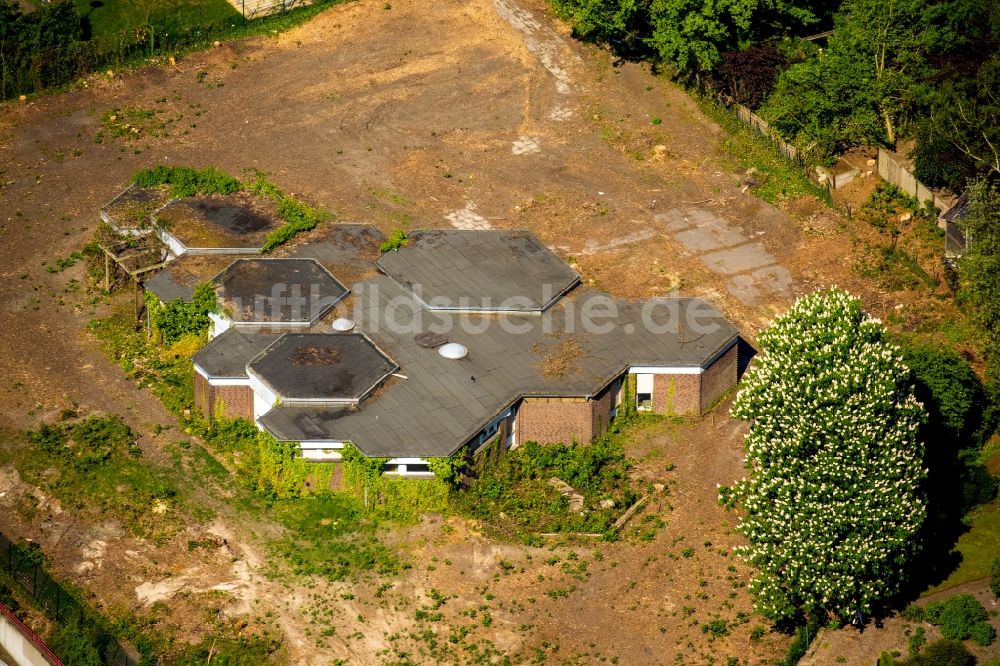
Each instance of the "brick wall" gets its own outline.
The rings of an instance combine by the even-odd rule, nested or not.
[[[212,406],[214,402],[214,389],[200,373],[194,371],[194,384],[195,404],[205,417],[210,417],[212,414]]]
[[[549,443],[570,442],[574,439],[588,443],[593,439],[594,403],[586,398],[525,398],[518,409],[517,418],[518,442],[535,441],[541,443]]]
[[[200,373],[194,372],[194,383],[195,403],[199,410],[207,417],[215,416],[221,402],[222,408],[222,416],[229,418],[244,418],[253,421],[253,392],[249,386],[212,386]]]
[[[701,374],[701,395],[700,412],[705,413],[727,391],[737,383],[738,345],[734,345]]]
[[[253,390],[248,386],[215,386],[214,408],[218,409],[219,404],[222,404],[223,415],[227,418],[242,418],[253,421]]]
[[[615,380],[599,394],[595,397],[592,403],[592,427],[591,431],[594,438],[599,437],[606,431],[611,421],[611,412],[615,405],[615,399],[621,389],[622,384],[619,380]]]
[[[701,413],[701,388],[700,375],[688,374],[669,375],[665,374],[656,374],[653,379],[653,411],[660,414],[679,415],[697,415]]]

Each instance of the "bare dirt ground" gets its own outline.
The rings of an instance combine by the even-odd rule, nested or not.
[[[940,629],[925,622],[912,622],[896,616],[885,620],[881,629],[868,628],[862,634],[849,627],[834,631],[822,629],[809,652],[799,663],[803,666],[819,666],[824,664],[839,663],[855,664],[874,663],[882,651],[891,652],[897,651],[904,657],[908,655],[908,640],[919,626],[924,629],[927,642],[932,642],[942,638]],[[959,594],[973,594],[991,614],[990,621],[995,628],[1000,628],[1000,620],[996,614],[1000,607],[996,596],[989,589],[988,581],[984,580],[955,587],[923,598],[920,605],[944,599]],[[970,642],[966,645],[982,664],[986,660],[1000,658],[1000,645],[996,642],[989,646],[979,646]]]
[[[166,451],[170,436],[153,427],[172,418],[154,398],[125,379],[86,332],[85,322],[104,308],[76,290],[85,278],[82,265],[51,274],[46,266],[80,248],[96,227],[98,210],[141,168],[164,163],[264,170],[282,188],[335,212],[342,221],[372,222],[386,232],[395,227],[528,228],[575,265],[589,283],[629,298],[680,292],[708,297],[750,337],[798,294],[835,283],[863,294],[876,313],[896,312],[906,298],[882,295],[852,272],[848,257],[856,244],[875,236],[812,200],[788,201],[779,209],[741,191],[741,177],[720,167],[721,132],[681,90],[634,63],[613,68],[610,55],[574,42],[537,0],[395,1],[391,4],[366,0],[333,8],[306,25],[280,36],[235,43],[136,72],[95,76],[73,91],[5,105],[0,119],[0,368],[0,427],[25,429],[69,406],[122,414],[138,433],[150,464],[174,464]],[[192,640],[205,630],[203,607],[272,624],[282,634],[288,663],[380,663],[405,650],[417,661],[433,662],[420,623],[468,624],[502,651],[543,661],[646,663],[761,663],[779,653],[787,638],[770,636],[751,644],[747,573],[732,557],[731,516],[716,507],[716,486],[741,476],[739,427],[720,411],[699,423],[655,428],[634,444],[650,480],[667,481],[670,494],[656,508],[666,524],[651,542],[564,546],[552,551],[492,543],[462,521],[430,519],[393,537],[417,564],[383,591],[378,580],[341,585],[310,580],[308,587],[263,578],[260,540],[273,526],[256,524],[205,494],[220,516],[159,547],[130,536],[114,523],[83,523],[6,468],[0,475],[2,530],[40,541],[61,574],[92,592],[100,605],[140,610],[168,601],[165,622]],[[101,117],[128,109],[155,110],[154,121],[116,137]],[[432,588],[452,598],[440,605],[442,620],[415,619]],[[191,552],[186,541],[214,536],[226,543]],[[717,638],[701,627],[720,618],[733,627]],[[336,618],[337,632],[322,636],[315,618]]]

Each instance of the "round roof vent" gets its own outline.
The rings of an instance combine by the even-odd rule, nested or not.
[[[460,344],[454,342],[445,344],[438,349],[439,354],[443,357],[449,359],[461,359],[467,356],[468,351],[467,348]]]
[[[344,332],[352,330],[355,326],[354,321],[346,318],[337,318],[332,322],[331,326],[334,331]]]

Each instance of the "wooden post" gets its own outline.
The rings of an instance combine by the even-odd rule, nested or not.
[[[134,297],[135,320],[139,321],[140,317],[139,294],[140,290],[138,278],[133,277],[134,291]]]
[[[105,270],[104,285],[105,291],[110,292],[110,256],[105,250],[104,255]]]

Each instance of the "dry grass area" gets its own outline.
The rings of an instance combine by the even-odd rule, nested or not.
[[[383,230],[457,226],[531,229],[581,273],[585,282],[626,298],[673,293],[704,296],[734,320],[749,339],[798,294],[835,283],[861,294],[869,308],[899,329],[917,330],[953,317],[950,302],[921,290],[889,289],[857,272],[850,257],[887,242],[881,231],[858,219],[846,219],[809,197],[768,204],[740,190],[745,178],[723,145],[726,136],[681,90],[636,63],[613,68],[608,54],[574,42],[538,0],[397,1],[386,3],[361,0],[331,9],[303,27],[279,36],[232,43],[181,58],[176,67],[152,66],[112,78],[95,76],[86,87],[3,107],[0,117],[0,296],[5,314],[0,333],[0,423],[9,433],[55,417],[67,407],[121,414],[138,434],[147,464],[188,471],[170,454],[181,434],[168,429],[173,419],[148,391],[136,387],[102,354],[84,324],[107,310],[106,301],[84,291],[84,265],[49,272],[46,267],[77,250],[95,232],[98,209],[124,186],[136,170],[158,164],[262,170],[285,191],[336,213],[340,221],[371,222]],[[450,635],[480,646],[455,658],[466,662],[495,652],[550,663],[766,663],[781,653],[788,637],[770,634],[751,642],[750,630],[759,623],[744,588],[749,573],[732,557],[734,516],[717,507],[715,487],[742,475],[740,429],[722,407],[701,421],[655,425],[633,443],[641,474],[670,479],[668,496],[646,512],[664,523],[650,541],[560,544],[541,548],[490,542],[470,522],[430,517],[416,527],[391,529],[385,535],[414,567],[395,576],[332,583],[318,577],[266,576],[272,558],[262,544],[281,530],[230,503],[230,488],[192,483],[191,495],[214,513],[211,518],[192,512],[182,532],[161,544],[138,539],[113,521],[81,520],[8,468],[0,470],[3,531],[37,540],[50,554],[57,573],[92,593],[95,604],[157,618],[181,639],[197,640],[217,622],[232,621],[240,632],[261,625],[279,633],[284,647],[276,657],[294,664],[383,663],[408,657],[422,664],[449,660]],[[732,277],[680,240],[672,225],[684,216],[725,222],[723,231],[754,244],[789,274],[788,287],[747,298],[732,289]],[[108,111],[124,107],[159,110],[174,120],[162,133],[94,140]],[[562,349],[552,362],[556,372],[568,366],[574,350]],[[189,547],[218,538],[222,546]],[[919,258],[934,278],[932,261]]]

